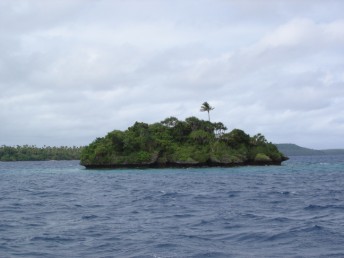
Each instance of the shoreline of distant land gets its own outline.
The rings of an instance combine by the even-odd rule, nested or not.
[[[38,147],[34,145],[22,145],[10,146],[2,145],[0,148],[0,161],[6,162],[25,161],[34,161],[67,160],[80,160],[80,156],[81,152],[84,147],[82,146],[77,147],[77,146],[70,147],[66,146],[50,146]]]
[[[283,153],[284,155],[289,156],[306,156],[325,155],[344,155],[344,149],[324,149],[320,150],[303,147],[300,146],[296,144],[290,143],[278,143],[280,144],[275,144],[279,151]]]

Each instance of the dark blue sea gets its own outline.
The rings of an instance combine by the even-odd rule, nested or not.
[[[0,257],[144,257],[148,258],[173,257],[344,257],[344,156],[314,156],[310,157],[293,157],[281,166],[245,167],[227,168],[120,170],[86,170],[75,161],[19,162],[0,162]]]

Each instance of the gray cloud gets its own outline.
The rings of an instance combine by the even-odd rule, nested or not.
[[[205,1],[87,1],[83,0],[63,1],[13,1],[5,0],[0,2],[0,23],[7,26],[0,26],[0,119],[2,123],[0,130],[0,144],[83,145],[113,129],[124,129],[136,121],[157,122],[170,115],[182,118],[193,115],[206,119],[205,114],[199,112],[201,103],[208,100],[215,108],[212,116],[213,120],[225,122],[229,129],[241,128],[251,134],[262,132],[273,142],[292,142],[315,148],[344,147],[343,133],[344,101],[344,16],[342,12],[344,5],[340,0],[325,1]]]

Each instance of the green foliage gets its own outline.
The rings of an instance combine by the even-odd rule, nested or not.
[[[235,147],[233,148],[240,146],[240,144],[249,145],[250,141],[250,136],[247,134],[242,130],[238,129],[234,129],[229,133],[223,134],[220,139],[220,140],[225,142],[232,147]]]
[[[193,117],[186,118],[184,122],[174,117],[171,117],[164,120],[159,123],[149,124],[137,122],[126,130],[122,131],[115,130],[109,133],[103,138],[98,138],[83,150],[81,156],[81,164],[86,165],[109,165],[152,164],[207,164],[211,163],[220,164],[239,164],[252,162],[256,161],[256,157],[261,158],[260,154],[264,154],[270,160],[282,161],[283,156],[272,143],[267,143],[263,135],[252,138],[243,131],[239,129],[235,129],[228,133],[224,133],[227,129],[221,122],[213,123]]]
[[[271,143],[266,143],[264,144],[262,143],[258,145],[253,145],[250,150],[250,158],[255,159],[256,155],[260,153],[263,153],[267,155],[272,160],[277,161],[281,161],[283,158],[284,157],[282,153],[280,153],[275,145]]]
[[[16,147],[2,145],[0,148],[0,161],[27,161],[50,160],[79,160],[83,147],[66,147],[68,146],[55,147],[45,146],[40,148],[33,145],[15,146]]]
[[[178,124],[179,120],[175,117],[170,117],[168,118],[164,119],[166,120],[161,121],[161,124],[167,127],[172,128],[176,126]]]
[[[224,124],[221,122],[216,122],[218,123],[213,123],[214,129],[214,130],[216,137],[221,137],[227,129],[226,125],[225,127]]]
[[[208,144],[213,141],[214,135],[206,131],[202,130],[195,130],[197,131],[192,131],[189,136],[191,140],[192,143],[199,144]]]
[[[173,160],[174,160],[177,162],[182,162],[189,161],[194,162],[194,161],[191,156],[193,155],[194,149],[192,146],[187,146],[188,145],[184,146],[178,146],[175,150],[172,156]]]
[[[136,156],[137,156],[138,163],[145,162],[149,162],[151,158],[152,155],[148,152],[144,151],[139,151]]]
[[[229,164],[233,164],[245,162],[247,160],[245,150],[243,149],[235,149],[231,147],[226,143],[223,141],[217,141],[211,146],[213,147],[212,154],[211,158],[213,162],[220,163]]]
[[[251,144],[256,145],[263,145],[267,143],[267,141],[264,136],[260,133],[257,134],[252,137],[251,136],[250,142],[251,140]]]
[[[116,130],[114,131],[109,133],[107,137],[109,137],[111,140],[112,145],[115,152],[120,153],[124,150],[124,139],[125,137],[123,132],[118,130]]]
[[[257,155],[256,153],[255,160],[255,161],[260,162],[272,161],[271,160],[271,158],[265,154],[263,153],[258,153]]]

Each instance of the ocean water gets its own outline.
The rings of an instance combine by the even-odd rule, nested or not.
[[[19,162],[0,162],[0,257],[145,257],[149,258],[166,257],[344,257],[344,156],[314,156],[312,157],[294,157],[280,166],[222,168],[122,170],[86,170],[75,161]]]

